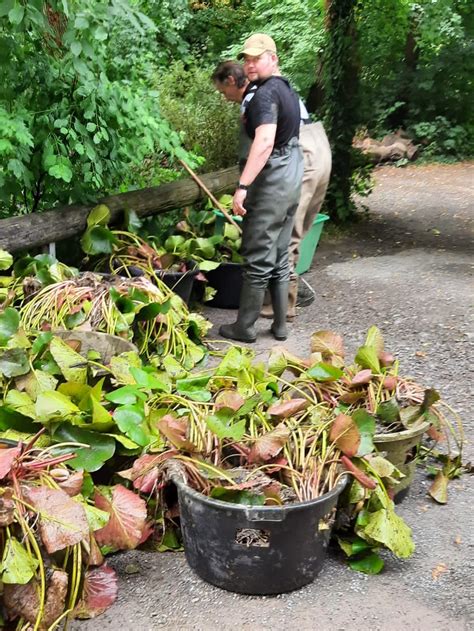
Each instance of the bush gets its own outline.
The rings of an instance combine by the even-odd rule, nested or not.
[[[426,158],[437,157],[441,157],[455,159],[462,159],[474,155],[474,125],[464,125],[454,124],[443,116],[438,116],[432,121],[424,121],[413,124],[410,130],[416,141],[420,143],[423,147],[422,157]]]
[[[177,61],[164,73],[157,77],[157,88],[160,94],[161,114],[166,118],[175,130],[180,133],[185,148],[204,157],[206,161],[203,168],[206,172],[228,167],[236,164],[239,120],[239,109],[237,105],[226,102],[214,88],[210,80],[212,67],[185,66],[183,62]]]

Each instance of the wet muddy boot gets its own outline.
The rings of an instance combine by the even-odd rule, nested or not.
[[[256,333],[254,325],[258,318],[263,304],[265,289],[251,285],[244,281],[241,292],[239,310],[237,320],[234,324],[226,325],[222,325],[219,329],[219,333],[222,337],[242,342],[252,343],[256,341]]]
[[[271,328],[271,331],[276,340],[282,341],[287,339],[287,329],[286,324],[287,318],[289,286],[289,282],[270,283],[270,288],[274,318]]]

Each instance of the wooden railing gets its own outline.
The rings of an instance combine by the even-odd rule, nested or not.
[[[85,230],[87,215],[94,206],[100,203],[106,204],[111,212],[111,223],[118,220],[126,209],[133,210],[140,216],[164,213],[171,210],[192,204],[206,197],[198,186],[190,177],[162,185],[111,196],[99,200],[92,205],[78,205],[63,207],[40,213],[11,217],[0,221],[0,248],[12,252],[53,243],[72,236],[81,234]],[[233,167],[204,175],[201,179],[210,191],[217,196],[232,189],[238,181],[238,167]]]

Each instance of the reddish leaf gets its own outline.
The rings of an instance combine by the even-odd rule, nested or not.
[[[285,419],[293,416],[299,412],[306,409],[309,404],[309,400],[302,398],[293,399],[272,405],[268,410],[268,413],[272,416],[279,417],[277,418]]]
[[[329,437],[345,455],[351,457],[356,455],[358,451],[361,442],[361,438],[359,430],[357,426],[351,417],[340,413],[335,419],[332,425]]]
[[[104,562],[104,558],[101,552],[98,544],[93,533],[91,531],[89,539],[89,547],[87,551],[88,552],[87,565],[90,566],[100,566]]]
[[[160,432],[168,439],[171,444],[179,449],[183,449],[191,451],[195,448],[187,438],[188,424],[188,419],[185,417],[177,419],[172,414],[167,414],[158,421],[157,426]]]
[[[18,617],[22,617],[32,625],[35,623],[38,614],[39,604],[39,582],[33,578],[30,582],[24,585],[10,584],[3,585],[3,595],[4,603],[10,619]],[[68,576],[66,572],[58,570],[53,570],[47,583],[46,600],[41,623],[41,629],[46,629],[52,625],[64,611],[66,597],[68,586]]]
[[[58,483],[61,489],[67,493],[71,498],[77,495],[81,492],[83,484],[84,475],[82,471],[78,471],[70,474],[67,479],[63,481]]]
[[[133,482],[134,488],[144,493],[150,493],[155,487],[158,481],[159,473],[159,465],[179,453],[177,450],[169,450],[158,455],[146,454],[134,461],[133,468],[119,472],[119,475]]]
[[[85,511],[82,505],[72,499],[62,490],[42,487],[30,487],[24,490],[27,500],[39,512],[39,527],[42,540],[49,554],[76,544],[89,537],[89,527]]]
[[[446,439],[445,435],[433,426],[430,426],[430,427],[427,432],[427,435],[433,440],[437,442],[441,442],[445,440],[447,440]]]
[[[388,375],[384,377],[382,387],[385,389],[389,390],[393,390],[396,388],[397,384],[397,376]]]
[[[249,463],[267,462],[279,454],[286,443],[290,435],[290,431],[282,422],[270,432],[258,438],[250,450],[249,459]]]
[[[347,404],[351,404],[355,403],[361,399],[365,398],[365,393],[363,392],[347,392],[338,399],[342,402]]]
[[[331,331],[323,330],[314,333],[311,337],[311,352],[313,353],[317,352],[321,353],[324,359],[329,359],[331,356],[336,355],[340,357],[344,357],[345,353],[344,351],[343,338],[339,335]]]
[[[14,520],[14,516],[15,504],[12,498],[12,489],[8,488],[3,488],[3,492],[0,498],[0,528],[6,527],[11,524]]]
[[[110,518],[106,526],[94,533],[99,544],[111,547],[116,550],[123,549],[133,549],[140,543],[145,527],[147,512],[145,501],[133,492],[120,485],[116,485],[110,489],[110,495],[106,495],[96,489],[94,499],[96,507],[109,513]],[[105,494],[109,489],[104,489]]]
[[[352,386],[356,386],[366,384],[370,382],[372,378],[372,373],[371,369],[366,369],[359,371],[352,379],[350,385]]]
[[[366,488],[371,489],[375,489],[377,485],[376,481],[370,477],[364,472],[355,465],[347,456],[342,456],[341,461],[344,466],[357,480],[360,484]]]
[[[215,411],[224,408],[229,408],[236,411],[242,406],[245,400],[236,390],[227,389],[229,390],[224,390],[218,393],[215,400]]]
[[[5,449],[0,449],[0,479],[5,478],[10,472],[15,459],[20,455],[21,451],[20,447],[15,447],[11,448]]]
[[[379,360],[382,367],[387,367],[391,366],[394,362],[395,360],[394,356],[391,353],[383,351],[378,354],[378,356]]]
[[[99,615],[108,609],[116,600],[118,590],[117,579],[117,575],[113,569],[104,564],[100,567],[94,568],[86,572],[84,583],[82,598],[75,610],[75,614],[78,618],[83,619],[93,618]]]

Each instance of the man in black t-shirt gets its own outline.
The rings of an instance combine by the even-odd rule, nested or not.
[[[286,80],[278,75],[278,60],[274,41],[268,35],[258,34],[246,40],[242,53],[246,75],[258,87],[245,112],[242,122],[239,155],[241,174],[238,186],[233,198],[233,213],[243,217],[242,253],[244,258],[243,281],[238,318],[234,324],[220,326],[220,334],[224,337],[246,342],[254,342],[256,338],[254,325],[259,315],[267,286],[270,290],[274,315],[271,331],[276,339],[283,340],[287,338],[286,319],[290,271],[288,255],[288,249],[295,213],[299,199],[303,167],[302,155],[298,142],[300,119],[299,99]]]

